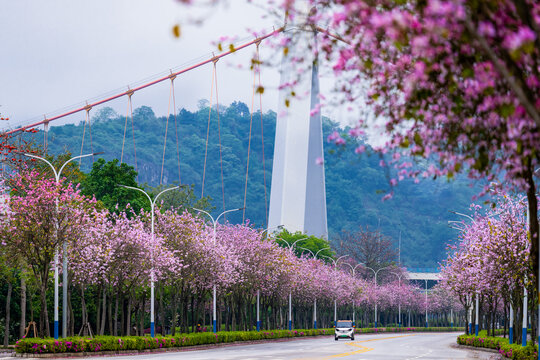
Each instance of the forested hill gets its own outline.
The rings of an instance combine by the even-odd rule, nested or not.
[[[354,231],[359,226],[368,226],[372,229],[378,228],[397,243],[400,231],[402,232],[402,262],[409,267],[433,267],[444,257],[446,244],[457,236],[457,232],[449,228],[447,221],[456,217],[449,210],[466,212],[475,190],[471,189],[467,179],[459,178],[451,182],[444,180],[425,180],[418,184],[403,181],[396,189],[392,200],[381,202],[382,191],[388,191],[388,178],[379,165],[380,158],[376,155],[355,155],[353,146],[338,149],[326,143],[325,158],[328,222],[331,241],[342,230]],[[219,142],[221,137],[225,201],[226,209],[243,206],[249,131],[251,115],[246,104],[236,102],[227,107],[220,106],[220,134],[217,125],[217,112],[212,110],[204,191],[204,195],[210,195],[217,211],[223,208]],[[169,184],[179,181],[177,156],[176,135],[179,139],[180,179],[182,184],[194,184],[197,195],[201,194],[209,109],[201,102],[200,110],[193,112],[181,109],[177,115],[177,133],[174,116],[169,116],[163,182]],[[134,141],[136,148],[137,167],[140,184],[159,185],[163,154],[166,117],[156,117],[151,108],[143,106],[134,110],[133,127],[128,117],[123,156],[124,162],[135,166]],[[263,173],[263,154],[260,113],[254,114],[253,119],[246,216],[253,223],[263,226],[265,213],[264,171],[266,174],[267,201],[269,201],[276,113],[270,111],[262,115],[264,142],[265,168]],[[92,120],[92,145],[94,151],[104,151],[106,160],[121,157],[126,118],[105,107]],[[80,154],[83,128],[82,124],[52,127],[49,134],[49,152],[56,154],[68,151],[76,155]],[[324,136],[337,129],[338,125],[325,118],[323,125]],[[90,152],[90,132],[87,126],[85,133],[84,153]],[[92,160],[84,160],[82,170],[88,172]],[[234,222],[242,221],[242,213],[227,218]],[[43,134],[37,133],[36,142],[42,143]]]

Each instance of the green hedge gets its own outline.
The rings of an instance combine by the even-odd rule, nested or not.
[[[517,344],[509,344],[506,338],[484,336],[479,333],[479,336],[469,335],[460,335],[457,340],[458,344],[464,345],[487,348],[498,350],[500,354],[507,358],[515,360],[538,360],[538,346],[531,343],[533,342],[528,342],[527,346],[523,347]]]
[[[405,327],[381,327],[377,328],[360,328],[356,329],[356,333],[377,333],[398,332],[446,332],[457,331],[461,332],[465,331],[465,327]]]
[[[105,351],[123,351],[127,350],[136,351],[151,349],[178,347],[208,344],[224,343],[240,341],[300,337],[323,335],[333,333],[333,329],[311,329],[307,330],[295,330],[291,331],[285,330],[259,331],[261,332],[251,331],[219,332],[216,334],[210,332],[185,334],[163,337],[159,336],[154,338],[142,336],[115,337],[113,336],[98,336],[93,338],[73,337],[56,340],[51,338],[40,339],[36,338],[28,338],[20,340],[16,343],[15,349],[17,353],[31,353],[35,354],[48,353],[96,352]]]
[[[190,346],[207,344],[226,343],[238,341],[300,337],[323,335],[333,335],[334,329],[301,329],[292,331],[284,330],[260,331],[249,331],[219,332],[215,334],[211,332],[184,334],[163,337],[159,336],[154,338],[143,336],[116,337],[112,336],[98,336],[94,338],[73,337],[56,340],[51,338],[40,339],[36,338],[26,338],[17,342],[15,348],[17,353],[30,353],[34,354],[49,353],[64,353],[85,352],[92,353],[103,351],[139,351],[153,349]],[[463,328],[423,328],[405,327],[401,328],[393,327],[381,328],[357,328],[355,333],[382,333],[416,331],[463,331]]]

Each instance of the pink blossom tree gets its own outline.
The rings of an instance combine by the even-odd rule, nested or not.
[[[64,241],[71,243],[83,233],[84,227],[90,219],[89,212],[95,202],[82,196],[77,189],[70,184],[64,184],[62,180],[58,187],[54,179],[42,178],[36,170],[22,172],[14,176],[13,180],[12,194],[9,204],[10,208],[6,220],[2,225],[1,237],[4,250],[13,257],[20,257],[30,268],[39,286],[41,307],[39,329],[41,335],[50,336],[50,331],[46,297],[51,267],[55,253]],[[58,201],[58,212],[55,208]]]

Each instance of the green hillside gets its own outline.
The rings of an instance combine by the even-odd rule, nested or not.
[[[338,149],[330,144],[326,144],[325,156],[328,220],[330,239],[334,241],[341,230],[353,231],[360,226],[379,227],[383,233],[397,241],[402,230],[402,262],[409,267],[433,267],[444,257],[446,244],[457,236],[457,231],[448,228],[447,221],[456,217],[448,211],[466,211],[476,190],[470,187],[468,179],[460,178],[449,183],[445,179],[423,181],[419,184],[408,181],[399,184],[392,200],[381,202],[382,193],[389,189],[388,178],[379,166],[380,156],[371,154],[355,155],[354,144]],[[219,142],[221,136],[225,203],[226,209],[243,206],[250,117],[249,109],[245,104],[236,102],[227,107],[220,106],[220,135],[217,130],[218,114],[212,110],[204,194],[212,197],[216,211],[223,208]],[[194,113],[181,108],[177,116],[177,135],[174,127],[174,116],[169,116],[163,183],[170,184],[179,180],[176,142],[176,135],[179,139],[180,179],[183,184],[194,184],[196,193],[201,196],[205,148],[209,109],[203,105]],[[123,157],[125,162],[135,167],[135,156],[132,133],[134,132],[139,183],[155,186],[160,184],[166,117],[156,117],[151,108],[143,106],[134,110],[134,128],[128,118]],[[265,217],[264,171],[266,175],[267,198],[269,202],[276,113],[270,111],[262,115],[264,135],[265,168],[263,173],[261,125],[260,113],[254,114],[253,120],[246,216],[253,223],[264,227]],[[92,146],[94,151],[104,151],[104,159],[121,158],[125,117],[117,114],[112,109],[104,108],[92,120]],[[83,124],[51,127],[49,135],[49,152],[56,154],[67,151],[80,155]],[[325,118],[323,125],[324,137],[337,128],[337,124]],[[84,153],[90,152],[89,128],[85,133]],[[240,212],[227,218],[233,222],[243,221]],[[83,160],[82,170],[88,173],[92,160]],[[37,133],[34,141],[41,143],[44,135]]]

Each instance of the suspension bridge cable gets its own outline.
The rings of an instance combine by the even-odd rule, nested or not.
[[[4,134],[8,135],[19,132],[42,125],[46,122],[53,121],[85,110],[86,106],[97,106],[111,101],[124,96],[129,96],[130,93],[138,91],[164,81],[170,78],[170,74],[135,87],[114,95],[108,97],[104,99],[98,100],[81,107],[47,118],[46,116],[43,120],[16,128],[5,132]],[[173,75],[179,75],[212,62],[217,59],[227,56],[240,50],[255,44],[263,40],[274,36],[284,31],[284,27],[280,27],[265,35],[243,44],[237,46],[233,46],[230,50],[217,55],[193,65],[187,67],[173,73]]]

